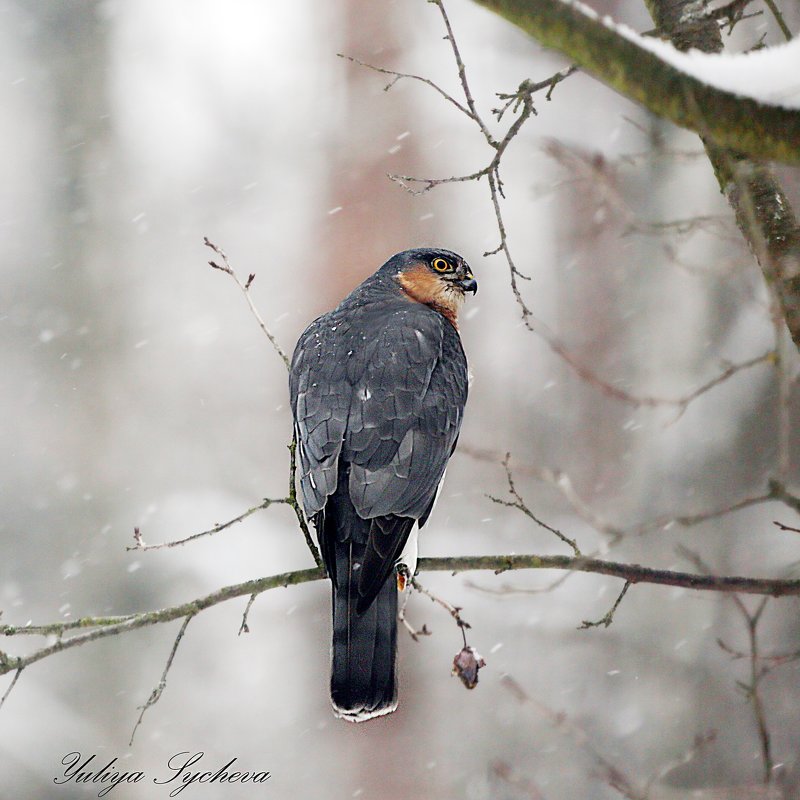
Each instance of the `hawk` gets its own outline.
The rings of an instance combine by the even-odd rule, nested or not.
[[[290,371],[290,396],[298,445],[301,495],[305,513],[315,526],[323,561],[332,584],[333,614],[331,700],[336,716],[358,722],[394,711],[397,704],[395,665],[398,600],[397,564],[406,564],[412,575],[416,564],[416,529],[426,524],[448,461],[456,446],[468,390],[467,364],[457,327],[457,314],[467,292],[477,292],[477,283],[464,259],[450,250],[412,249],[395,255],[350,293],[337,307],[312,322],[301,335],[294,352]]]

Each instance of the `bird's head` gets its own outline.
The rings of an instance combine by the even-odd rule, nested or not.
[[[386,262],[393,276],[403,292],[411,299],[429,306],[441,313],[456,325],[458,311],[464,300],[467,292],[476,293],[478,287],[470,267],[462,257],[452,251],[435,248],[422,248],[402,252]]]

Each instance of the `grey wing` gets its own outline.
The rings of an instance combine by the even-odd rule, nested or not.
[[[334,492],[337,485],[338,463],[351,403],[352,387],[346,378],[344,366],[339,358],[341,335],[334,335],[340,326],[347,327],[345,321],[331,321],[331,315],[324,315],[312,323],[301,336],[295,349],[290,370],[290,400],[294,417],[298,452],[300,487],[303,506],[308,517],[312,517],[324,507],[328,496]]]
[[[459,433],[467,391],[467,363],[456,330],[437,313],[426,310],[421,313],[409,313],[406,319],[384,328],[379,346],[369,361],[357,389],[346,432],[342,457],[350,463],[349,493],[358,515],[372,520],[359,582],[360,608],[366,608],[391,572],[416,520],[425,523]]]
[[[357,400],[351,408],[343,453],[350,466],[349,493],[358,515],[372,520],[359,583],[360,607],[367,606],[390,574],[416,520],[423,524],[427,518],[458,436],[467,395],[467,365],[458,335],[449,322],[435,312],[421,308],[421,312],[409,313],[404,323],[385,329],[382,344],[368,363],[357,389]]]
[[[370,518],[393,515],[418,519],[426,514],[433,500],[459,433],[467,394],[467,366],[458,335],[449,322],[435,312],[424,309],[423,313],[411,313],[383,329],[380,342],[355,388],[356,392],[347,427],[343,453],[351,465],[349,489],[353,504],[361,517]]]

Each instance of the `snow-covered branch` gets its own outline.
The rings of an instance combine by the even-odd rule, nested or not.
[[[736,55],[681,52],[669,43],[639,35],[627,27],[600,17],[588,7],[573,0],[478,0],[534,37],[544,45],[561,51],[581,68],[628,98],[641,104],[657,115],[698,133],[719,146],[759,158],[800,165],[800,87],[796,78],[800,49],[799,39],[764,51]]]

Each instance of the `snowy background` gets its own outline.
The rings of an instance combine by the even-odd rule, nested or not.
[[[623,529],[660,518],[715,511],[762,492],[778,458],[776,370],[763,362],[696,399],[676,422],[676,407],[622,404],[579,376],[521,323],[502,256],[482,258],[499,240],[486,183],[447,185],[415,198],[385,178],[387,172],[434,177],[474,172],[494,155],[474,126],[426,86],[402,80],[386,94],[386,78],[337,57],[340,51],[381,66],[424,75],[457,93],[457,76],[437,9],[421,0],[272,3],[255,0],[129,0],[118,2],[1,0],[0,5],[0,211],[4,248],[0,287],[0,604],[6,624],[128,613],[184,602],[239,581],[312,565],[288,507],[274,507],[225,532],[180,549],[130,554],[134,525],[150,543],[193,534],[286,490],[290,422],[285,371],[230,278],[209,268],[204,235],[223,247],[241,276],[256,273],[251,295],[277,339],[290,351],[301,330],[397,250],[436,243],[468,258],[481,288],[464,313],[462,333],[474,378],[463,432],[440,502],[421,540],[422,555],[567,551],[556,538],[485,496],[505,494],[502,455],[510,450],[518,488],[537,515],[612,559],[690,570],[675,546],[689,545],[720,573],[778,577],[800,559],[800,538],[774,528],[772,519],[798,525],[786,506],[764,503],[690,527],[670,523],[614,543],[585,521],[591,514]],[[209,609],[190,623],[161,698],[127,746],[140,707],[157,683],[180,623],[150,628],[72,650],[28,668],[0,712],[0,797],[93,798],[97,788],[53,784],[63,755],[75,750],[158,776],[173,753],[200,750],[215,769],[235,756],[241,768],[271,771],[268,786],[192,787],[194,797],[251,797],[614,798],[609,764],[641,786],[691,749],[695,736],[717,730],[717,740],[661,778],[651,797],[684,797],[693,788],[756,785],[762,766],[754,712],[735,682],[749,680],[746,660],[732,661],[715,640],[747,651],[746,629],[731,599],[669,588],[633,586],[609,629],[577,630],[582,620],[602,617],[621,587],[619,581],[582,574],[545,593],[559,573],[422,574],[424,585],[465,610],[471,642],[489,662],[474,693],[448,674],[462,636],[446,613],[423,596],[411,598],[409,618],[434,632],[416,644],[400,632],[400,709],[390,717],[357,727],[333,719],[328,705],[329,589],[323,582],[264,593],[249,612],[250,634],[237,636],[245,598]],[[659,121],[580,73],[561,83],[506,153],[504,215],[526,302],[576,358],[608,382],[637,396],[680,399],[722,371],[775,347],[766,291],[695,137]],[[477,101],[488,121],[498,93],[550,75],[567,64],[491,14],[462,0],[447,4]],[[788,773],[800,757],[798,664],[779,667],[761,684],[775,762]],[[770,601],[759,629],[764,653],[800,649],[797,600]],[[638,31],[653,27],[641,4],[631,1],[596,6]],[[769,16],[743,24],[729,45],[742,50],[766,31],[770,43],[780,41]],[[561,469],[588,510],[582,516],[539,473]],[[167,797],[150,783],[114,789],[112,798]],[[799,9],[785,2],[788,27],[800,30]],[[34,643],[14,638],[0,644],[12,654]],[[798,175],[786,171],[787,188],[798,206]],[[655,224],[698,217],[703,222],[676,228]]]

